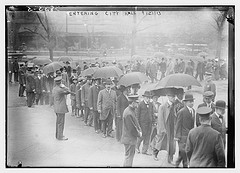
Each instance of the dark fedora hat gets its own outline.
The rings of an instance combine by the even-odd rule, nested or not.
[[[185,95],[183,101],[193,101],[194,99],[192,94],[188,93],[186,94]]]
[[[226,102],[222,100],[218,100],[217,102],[216,100],[215,108],[224,109],[228,108],[227,107]]]
[[[138,95],[129,95],[128,97],[128,101],[134,101],[138,102],[139,95],[138,97]]]
[[[141,96],[146,97],[152,97],[153,96],[151,92],[149,91],[145,91],[143,95]]]

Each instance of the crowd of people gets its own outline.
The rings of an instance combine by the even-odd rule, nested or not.
[[[132,64],[123,65],[114,61],[112,64],[117,66],[125,73],[132,71],[139,71],[144,73],[151,78],[151,82],[155,82],[170,74],[177,73],[186,73],[194,76],[194,69],[196,69],[195,77],[206,81],[204,88],[203,103],[199,105],[196,111],[193,109],[194,101],[193,95],[189,93],[184,93],[182,89],[177,93],[170,90],[166,92],[168,100],[162,104],[158,102],[159,96],[155,95],[150,91],[146,91],[142,96],[143,99],[139,102],[139,98],[136,94],[139,87],[130,87],[118,86],[116,78],[109,79],[93,78],[91,75],[81,76],[82,71],[90,67],[103,67],[108,63],[96,63],[88,65],[85,61],[82,70],[79,65],[74,69],[72,69],[69,62],[62,68],[54,72],[43,74],[43,66],[37,67],[31,64],[21,65],[18,70],[19,93],[19,97],[23,97],[26,90],[27,106],[31,108],[40,103],[40,105],[46,104],[54,107],[54,111],[57,117],[56,128],[56,138],[59,140],[69,140],[63,135],[65,119],[65,114],[69,112],[66,99],[70,93],[71,105],[71,116],[79,118],[83,121],[85,126],[93,127],[94,131],[99,134],[104,138],[116,138],[117,141],[123,143],[125,147],[125,155],[124,166],[131,168],[135,152],[144,154],[150,156],[152,155],[154,160],[158,161],[158,154],[160,150],[166,150],[168,153],[168,162],[178,167],[182,161],[183,167],[225,167],[225,148],[226,126],[225,113],[226,105],[225,101],[219,100],[215,102],[216,92],[216,87],[212,80],[215,80],[227,78],[225,70],[217,61],[205,61],[205,56],[202,61],[198,62],[196,68],[194,61],[189,61],[185,67],[184,59],[176,60],[162,58],[159,63],[156,58],[148,59],[145,66],[142,60],[137,60]],[[179,149],[179,155],[176,163],[173,163],[173,156],[176,151],[176,142],[178,143]],[[16,71],[12,70],[10,71],[16,73]],[[160,71],[160,77],[157,76]],[[112,128],[115,123],[115,129]]]

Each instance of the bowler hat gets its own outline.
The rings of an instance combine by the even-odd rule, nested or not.
[[[151,92],[149,91],[145,91],[143,95],[141,96],[146,97],[152,97],[153,96]]]
[[[112,83],[113,82],[109,79],[106,79],[104,83],[106,85],[111,85]]]
[[[198,116],[205,117],[209,117],[211,112],[212,112],[212,108],[208,107],[201,107],[199,108],[198,108],[196,112],[200,115]]]
[[[184,101],[193,101],[194,99],[192,94],[188,93],[186,94],[185,95],[185,96],[183,100]]]
[[[218,100],[217,102],[216,100],[215,108],[224,109],[226,109],[227,105],[226,107],[226,102],[222,100]]]
[[[211,91],[207,91],[205,92],[204,92],[203,96],[206,97],[211,97],[215,94]]]

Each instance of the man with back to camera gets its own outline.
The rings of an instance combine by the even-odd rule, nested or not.
[[[193,95],[189,93],[188,92],[183,100],[183,101],[185,104],[185,105],[177,114],[177,118],[175,128],[175,140],[177,140],[179,147],[179,155],[176,162],[176,167],[178,167],[181,162],[183,163],[183,167],[186,168],[188,167],[187,157],[185,151],[186,142],[189,131],[193,128],[194,128],[195,118],[195,110],[193,109],[194,101]]]
[[[225,167],[225,157],[224,146],[222,138],[220,133],[212,128],[211,125],[211,118],[210,114],[212,110],[210,107],[201,107],[196,110],[199,115],[201,126],[191,129],[187,138],[186,146],[185,150],[189,161],[189,167]]]
[[[137,100],[138,100],[138,96],[136,95],[130,95],[132,96],[128,96],[128,100],[129,106],[124,110],[123,115],[123,128],[122,132],[121,143],[124,144],[125,150],[125,158],[124,162],[123,167],[132,167],[134,155],[135,155],[135,149],[137,141],[137,138],[142,136],[142,134],[141,129],[136,117],[135,110],[136,109],[138,105]]]

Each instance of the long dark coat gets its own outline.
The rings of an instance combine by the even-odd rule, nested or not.
[[[53,92],[54,106],[54,111],[55,113],[59,113],[64,114],[68,112],[68,108],[66,103],[66,99],[65,95],[69,94],[70,92],[68,88],[64,87],[64,88],[57,85],[53,88],[52,94]]]
[[[112,113],[110,114],[115,115],[116,109],[117,96],[115,91],[111,89],[110,92],[110,93],[105,89],[104,89],[100,91],[98,95],[98,99],[97,104],[98,110],[101,110],[100,119],[100,120],[104,120],[108,117],[109,113]]]
[[[116,108],[117,110],[117,114],[115,118],[116,118],[116,139],[119,140],[121,139],[122,133],[123,115],[124,110],[128,107],[129,103],[128,105],[128,100],[124,94],[122,92],[117,98],[117,103]]]
[[[225,153],[223,143],[221,136],[221,134],[215,130],[209,125],[202,125],[198,127],[191,130],[190,131],[188,136],[185,150],[188,158],[190,162],[189,165],[191,167],[225,167]]]
[[[26,74],[26,92],[34,92],[34,91],[36,88],[35,78],[33,74]]]
[[[216,113],[214,113],[210,116],[212,117],[211,123],[211,127],[216,130],[220,133],[221,133],[222,138],[224,143],[224,147],[226,143],[226,120],[224,116],[221,123],[220,119],[217,117]]]
[[[81,93],[81,97],[82,105],[84,103],[86,108],[87,106],[88,108],[88,100],[89,94],[89,90],[91,86],[92,85],[90,85],[87,83],[85,83],[82,87]]]
[[[137,141],[137,137],[141,137],[140,136],[141,129],[136,117],[135,110],[132,108],[128,106],[124,111],[123,114],[123,125],[121,141],[122,144],[135,145],[136,145]]]
[[[43,89],[42,90],[42,85],[41,78],[36,77],[35,79],[36,87],[36,92],[37,94],[41,94]]]
[[[185,151],[185,147],[187,139],[189,132],[193,127],[194,129],[194,122],[195,116],[194,117],[192,116],[196,114],[195,113],[194,109],[193,111],[193,115],[192,115],[189,110],[186,106],[180,110],[177,114],[177,118],[175,128],[175,138],[178,138],[179,140],[179,150]]]
[[[89,108],[93,107],[93,110],[96,111],[97,111],[97,101],[99,92],[104,89],[103,86],[98,86],[94,85],[90,87],[88,97],[88,104]]]

